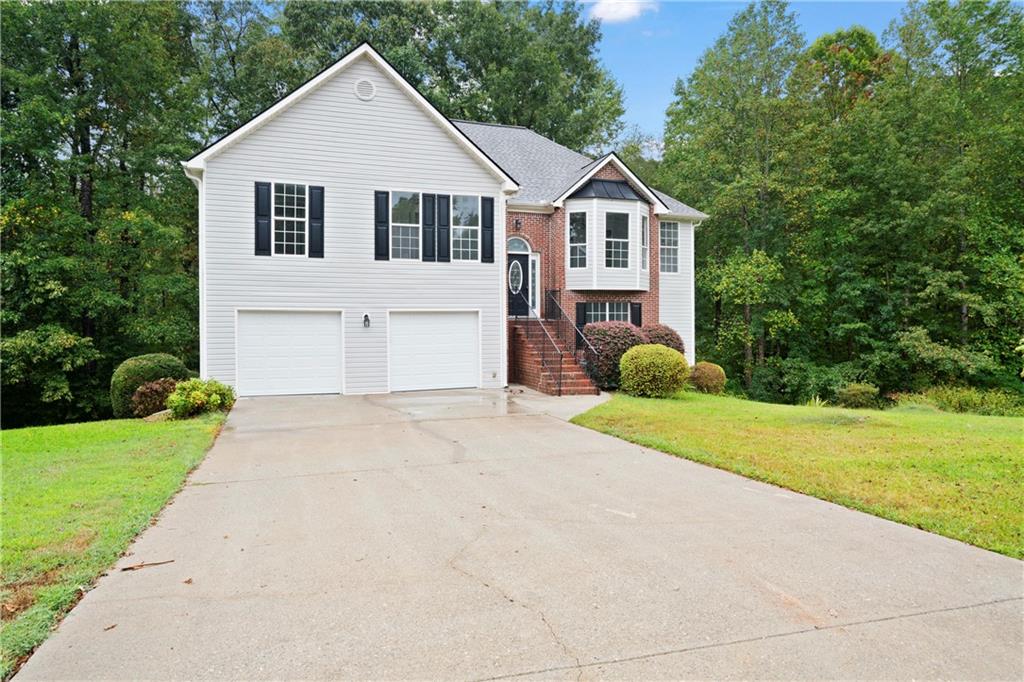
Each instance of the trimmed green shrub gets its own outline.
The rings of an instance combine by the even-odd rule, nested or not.
[[[132,416],[132,398],[136,390],[145,383],[163,378],[181,380],[189,377],[189,371],[182,361],[172,355],[161,353],[155,353],[128,358],[115,369],[111,377],[110,396],[114,418],[127,418]]]
[[[173,418],[180,419],[217,410],[227,411],[232,407],[235,401],[235,394],[232,388],[216,380],[188,379],[177,384],[175,390],[167,397],[166,405],[171,411]]]
[[[676,350],[681,353],[685,353],[684,343],[679,334],[669,326],[657,323],[643,325],[642,331],[650,344],[660,344]]]
[[[1024,399],[1017,395],[997,389],[981,389],[959,386],[935,386],[924,391],[922,396],[943,411],[1001,416],[1024,416]]]
[[[176,379],[166,377],[145,383],[136,390],[132,397],[133,414],[137,417],[145,417],[166,409],[166,399],[174,390],[178,382]]]
[[[689,374],[689,366],[683,354],[676,350],[660,344],[645,344],[632,347],[624,353],[620,361],[621,387],[624,392],[634,396],[662,398],[669,397],[682,389]]]
[[[689,380],[696,390],[704,393],[715,394],[720,394],[724,392],[727,379],[724,371],[722,367],[713,363],[703,361],[695,363]]]
[[[855,382],[847,385],[836,392],[836,401],[840,406],[850,408],[866,408],[877,407],[879,391],[878,387],[872,384]]]
[[[583,329],[583,334],[599,354],[595,365],[587,368],[590,376],[601,389],[618,388],[620,381],[620,361],[624,353],[634,346],[647,343],[647,339],[640,328],[627,322],[617,321],[588,323]]]

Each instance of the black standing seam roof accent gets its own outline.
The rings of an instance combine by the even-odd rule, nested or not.
[[[623,200],[646,201],[639,196],[627,182],[599,179],[591,179],[570,196],[569,199],[584,198],[599,198]]]
[[[381,53],[370,41],[364,40],[285,95],[243,123],[208,144],[190,157],[186,162],[192,160],[261,116],[266,113],[278,103],[287,98],[310,82],[314,80],[364,45],[368,46],[410,87],[422,96],[427,105],[454,127],[470,145],[486,158],[511,181],[517,185],[521,184],[491,156],[485,151],[471,138],[446,116]]]

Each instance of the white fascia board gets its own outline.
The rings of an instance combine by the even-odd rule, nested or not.
[[[547,202],[515,202],[510,199],[507,205],[507,210],[511,211],[535,213],[550,214],[554,212],[554,206]]]
[[[258,129],[316,90],[361,57],[366,57],[381,69],[463,148],[482,163],[488,170],[502,181],[502,190],[507,193],[519,190],[519,185],[464,134],[431,104],[375,50],[367,43],[363,43],[342,58],[265,111],[183,163],[186,170],[205,168],[205,162]]]
[[[636,186],[655,207],[655,215],[667,214],[670,210],[651,189],[629,170],[625,163],[621,161],[614,152],[610,152],[601,162],[597,164],[557,198],[551,205],[561,207],[566,199],[595,175],[598,171],[609,163],[613,163],[616,167],[630,182]]]
[[[710,216],[699,212],[695,213],[679,213],[670,211],[663,214],[659,214],[662,219],[671,220],[682,222],[692,223],[694,227],[698,227],[702,221],[706,219]]]

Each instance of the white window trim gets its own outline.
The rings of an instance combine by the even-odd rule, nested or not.
[[[397,261],[418,262],[422,261],[422,232],[423,210],[423,192],[416,190],[410,190],[400,189],[398,190],[389,190],[389,206],[388,221],[389,229],[388,238],[389,260]],[[406,193],[417,194],[419,202],[419,224],[401,223],[393,221],[393,193]],[[398,257],[394,256],[394,233],[392,228],[396,226],[403,227],[417,227],[417,255],[415,258],[409,257]]]
[[[624,321],[628,322],[630,313],[629,302],[621,301],[600,301],[596,302],[586,302],[587,309],[586,311],[587,323],[595,322],[616,321]],[[610,306],[613,304],[625,306],[625,320],[611,320]],[[601,319],[597,319],[591,320],[590,309],[592,307],[602,307]]]
[[[287,180],[270,180],[271,200],[271,257],[288,258],[307,258],[309,247],[309,212],[310,208],[309,193],[310,183]],[[303,186],[306,200],[306,217],[303,221],[305,226],[304,252],[301,254],[296,254],[276,253],[276,193],[275,188],[277,184],[281,184],[286,185],[290,184]],[[281,220],[288,220],[290,219],[282,216]]]
[[[659,221],[659,271],[663,273],[676,274],[680,273],[679,253],[680,247],[680,223],[676,221]],[[661,231],[670,225],[675,227],[675,245],[669,245],[667,246],[662,243],[663,235]],[[667,270],[663,267],[666,260],[662,256],[661,252],[668,250],[675,251],[675,270]]]
[[[457,194],[453,193],[449,195],[451,203],[449,209],[449,250],[450,262],[455,263],[480,263],[482,258],[482,199],[481,195],[466,194]],[[478,224],[476,227],[456,226],[454,223],[454,201],[456,196],[465,197],[475,197],[477,201],[477,208]],[[477,233],[477,258],[473,259],[464,259],[455,257],[454,239],[454,231],[457,227],[460,229],[474,229]],[[435,230],[438,228],[435,223]]]
[[[649,270],[649,260],[650,256],[649,241],[650,221],[648,215],[640,215],[640,225],[641,237],[640,241],[641,257],[641,270],[645,271]]]
[[[589,247],[588,240],[589,222],[588,211],[582,210],[575,210],[567,212],[566,226],[567,242],[568,268],[574,270],[586,270],[589,264]],[[573,214],[582,214],[584,217],[584,229],[583,233],[584,241],[580,242],[573,242],[571,224]],[[584,246],[584,265],[572,265],[572,246]]]
[[[604,240],[604,256],[603,260],[604,268],[610,270],[630,270],[630,238],[631,226],[630,213],[625,211],[606,210],[603,214],[604,218],[605,235]],[[607,223],[609,214],[620,215],[626,216],[627,224],[627,239],[613,238],[608,238]],[[624,242],[626,245],[626,264],[623,266],[616,265],[608,266],[608,247],[610,242]]]

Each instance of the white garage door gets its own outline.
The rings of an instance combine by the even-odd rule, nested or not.
[[[479,326],[477,312],[391,312],[389,319],[390,390],[396,391],[478,387],[480,383]]]
[[[240,395],[273,395],[331,393],[342,393],[342,317],[340,312],[245,311],[239,311],[237,349],[238,391]]]

